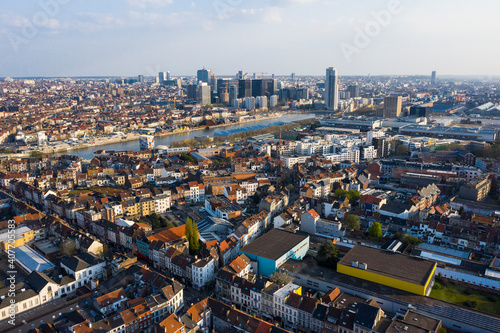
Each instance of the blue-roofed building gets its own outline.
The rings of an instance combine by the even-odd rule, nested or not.
[[[200,161],[208,160],[208,158],[196,152],[192,152],[190,153],[191,157],[192,157],[197,160]]]
[[[254,272],[264,276],[268,276],[275,272],[280,267],[289,259],[302,260],[309,249],[309,235],[302,233],[294,233],[278,229],[273,229],[247,245],[240,249],[240,253],[244,253],[251,261],[251,265]]]
[[[418,249],[436,252],[438,253],[463,259],[470,259],[472,255],[470,252],[457,250],[452,248],[449,248],[441,246],[424,243],[417,245]]]
[[[24,245],[13,249],[15,257],[16,263],[29,273],[36,271],[46,271],[56,266],[46,259],[40,254],[27,246]]]

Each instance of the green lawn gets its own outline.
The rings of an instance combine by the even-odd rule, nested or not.
[[[75,195],[79,195],[83,193],[89,193],[93,191],[90,190],[73,190],[69,192],[70,194]]]
[[[467,301],[472,302],[474,301],[478,303],[473,309],[496,315],[500,315],[500,296],[493,294],[484,293],[468,288],[457,285],[449,282],[436,279],[436,282],[431,292],[430,297],[436,298],[445,301],[456,304],[463,305]]]
[[[92,190],[98,193],[104,194],[107,195],[114,196],[116,193],[124,190],[115,188],[107,187],[93,187]]]

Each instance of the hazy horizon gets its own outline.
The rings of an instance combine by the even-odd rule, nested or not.
[[[298,76],[324,76],[326,67],[335,66],[340,76],[428,76],[436,69],[438,78],[448,76],[470,76],[494,78],[500,75],[496,54],[500,46],[492,42],[490,36],[494,31],[500,31],[500,21],[496,18],[500,3],[493,0],[485,0],[478,5],[464,0],[423,1],[394,0],[376,1],[304,0],[258,0],[250,2],[241,0],[182,1],[176,0],[111,0],[104,2],[93,0],[82,2],[67,0],[43,0],[33,3],[11,2],[0,4],[0,46],[4,52],[0,62],[0,77],[91,77],[154,76],[160,71],[170,71],[173,76],[192,76],[202,67],[211,68],[217,76],[230,76],[241,70],[250,73],[285,76],[294,72]]]

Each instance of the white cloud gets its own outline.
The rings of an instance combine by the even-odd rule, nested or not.
[[[136,7],[142,8],[153,7],[161,7],[172,4],[174,0],[127,0],[129,4],[130,5]]]
[[[270,23],[279,24],[283,22],[282,13],[281,15],[281,10],[277,8],[269,8],[264,10],[263,21],[266,23]]]
[[[24,25],[25,23],[29,21],[26,17],[14,14],[14,13],[9,12],[7,13],[1,13],[0,16],[0,26],[9,27],[20,27]]]

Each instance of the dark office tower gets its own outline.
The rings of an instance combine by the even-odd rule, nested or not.
[[[377,157],[381,158],[389,156],[391,146],[389,141],[385,138],[373,138],[372,140],[372,144],[377,150]]]
[[[272,74],[272,79],[276,78],[275,77],[275,74]]]
[[[294,81],[295,79],[295,73],[291,73],[291,80]]]
[[[264,95],[264,90],[263,79],[253,79],[252,81],[251,79],[252,87],[252,95],[253,97],[262,96]]]
[[[211,91],[215,92],[219,92],[217,90],[217,79],[216,75],[212,73],[210,81]]]
[[[303,99],[304,100],[308,100],[309,98],[309,89],[305,88],[296,88],[295,91],[295,95],[294,100],[299,100]]]
[[[143,83],[144,81],[144,76],[142,75],[138,75],[138,82]]]
[[[352,98],[359,97],[359,86],[357,85],[351,85],[349,86],[348,86],[347,90],[350,94],[351,99]]]
[[[224,92],[229,92],[229,86],[231,83],[231,79],[227,78],[220,78],[222,79],[217,79],[217,86],[215,90],[216,91],[219,93]]]
[[[187,100],[196,100],[197,96],[197,87],[199,87],[195,84],[192,84],[187,86]]]
[[[197,71],[197,80],[200,81],[210,84],[211,83],[212,71],[213,70],[208,70],[204,68],[202,69]]]
[[[241,98],[252,97],[252,81],[249,79],[240,79],[238,83],[238,98]]]
[[[431,112],[430,107],[422,106],[411,106],[410,109],[410,116],[413,117],[426,117],[430,116]]]
[[[279,97],[280,101],[286,101],[291,99],[291,93],[290,88],[284,88],[279,90]]]
[[[436,84],[436,71],[432,71],[431,76],[431,84],[434,85]]]
[[[333,67],[329,67],[326,69],[325,88],[325,92],[324,97],[325,105],[326,109],[331,110],[338,110],[338,77],[336,71]]]
[[[233,101],[238,98],[238,86],[235,84],[231,84],[229,87],[229,104],[232,105],[233,105]]]
[[[242,70],[238,71],[237,75],[237,79],[239,80],[243,79],[244,74]]]
[[[253,73],[253,79],[256,79],[256,73]]]
[[[263,84],[264,88],[264,95],[268,97],[269,97],[276,94],[277,92],[277,80],[275,79],[265,79]]]
[[[159,72],[158,76],[159,78],[159,83],[161,83],[166,80],[166,73],[164,72]]]
[[[167,80],[171,80],[171,75],[170,71],[167,71],[166,74],[166,78]]]

